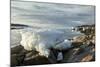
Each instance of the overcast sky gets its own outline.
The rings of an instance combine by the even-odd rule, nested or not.
[[[48,27],[52,25],[52,26],[56,26],[60,27],[61,25],[61,27],[72,26],[86,24],[92,24],[96,22],[94,22],[95,18],[94,19],[95,15],[95,8],[94,6],[84,5],[64,4],[50,3],[46,3],[32,2],[16,1],[12,1],[11,4],[11,23],[25,23],[30,25],[41,26],[46,27],[46,26]]]

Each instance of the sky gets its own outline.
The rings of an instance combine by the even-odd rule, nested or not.
[[[74,26],[86,24],[94,24],[95,22],[95,6],[89,5],[81,5],[69,4],[65,4],[49,3],[38,2],[30,1],[11,1],[11,23],[27,24],[32,26],[41,27],[51,27],[51,26],[55,28],[55,27],[64,28],[72,26]]]

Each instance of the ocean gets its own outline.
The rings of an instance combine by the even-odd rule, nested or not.
[[[67,4],[62,4],[58,3],[60,4],[54,3],[46,3],[30,1],[16,1],[12,0],[11,3],[11,24],[22,24],[30,26],[28,27],[24,27],[24,29],[14,29],[12,30],[11,28],[11,47],[13,47],[17,45],[20,45],[21,37],[20,31],[23,31],[24,30],[28,32],[33,32],[39,34],[43,39],[44,40],[46,35],[47,35],[46,41],[49,41],[55,38],[54,37],[54,36],[59,34],[54,34],[56,33],[57,33],[57,32],[62,34],[63,35],[62,39],[70,39],[74,37],[75,36],[81,35],[83,34],[77,31],[72,31],[72,27],[83,25],[85,25],[94,24],[95,22],[95,6],[89,5],[83,5]],[[61,37],[58,36],[58,41]],[[45,35],[44,37],[41,36]],[[17,27],[16,25],[15,28]]]

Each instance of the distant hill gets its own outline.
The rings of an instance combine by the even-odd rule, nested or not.
[[[26,27],[30,27],[28,25],[20,24],[11,24],[11,29],[22,29]]]

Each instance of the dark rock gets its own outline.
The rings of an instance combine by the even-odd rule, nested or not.
[[[24,50],[24,48],[20,45],[12,48],[11,49],[11,66],[18,66],[22,65],[20,66],[27,65],[33,65],[46,64],[52,64],[57,63],[57,62],[56,58],[57,59],[56,55],[57,57],[57,50],[52,49],[48,58],[44,57],[45,56],[40,56],[38,52],[36,51],[28,51]]]
[[[57,61],[58,51],[53,49],[50,51],[50,54],[48,58],[49,62],[53,64],[57,63]]]
[[[25,54],[15,54],[11,55],[11,66],[17,66],[22,64],[24,60],[25,56]]]
[[[24,48],[20,45],[19,45],[17,46],[16,46],[12,48],[11,49],[11,54],[16,54],[20,53],[20,50],[21,52]]]
[[[25,58],[23,64],[24,65],[35,65],[46,64],[50,64],[49,60],[47,60],[49,59],[43,56],[35,55],[37,56],[33,56],[30,58]]]
[[[92,60],[93,58],[94,57],[90,54],[87,54],[89,55],[84,56],[81,61],[84,62],[88,62]]]
[[[15,55],[11,55],[11,66],[15,66],[19,64],[17,60],[16,53]]]
[[[77,26],[79,32],[80,31],[82,33],[84,33],[86,35],[94,34],[95,32],[95,24],[91,25],[85,25]]]
[[[72,46],[74,47],[78,47],[82,45],[84,43],[82,42],[72,42]]]
[[[94,48],[96,47],[92,46],[85,46],[87,47],[83,47],[73,48],[64,54],[64,58],[63,62],[65,63],[65,62],[69,63],[76,62],[81,62],[85,61],[83,62],[91,61],[95,60],[95,49]],[[87,58],[87,59],[86,60],[86,58]]]

